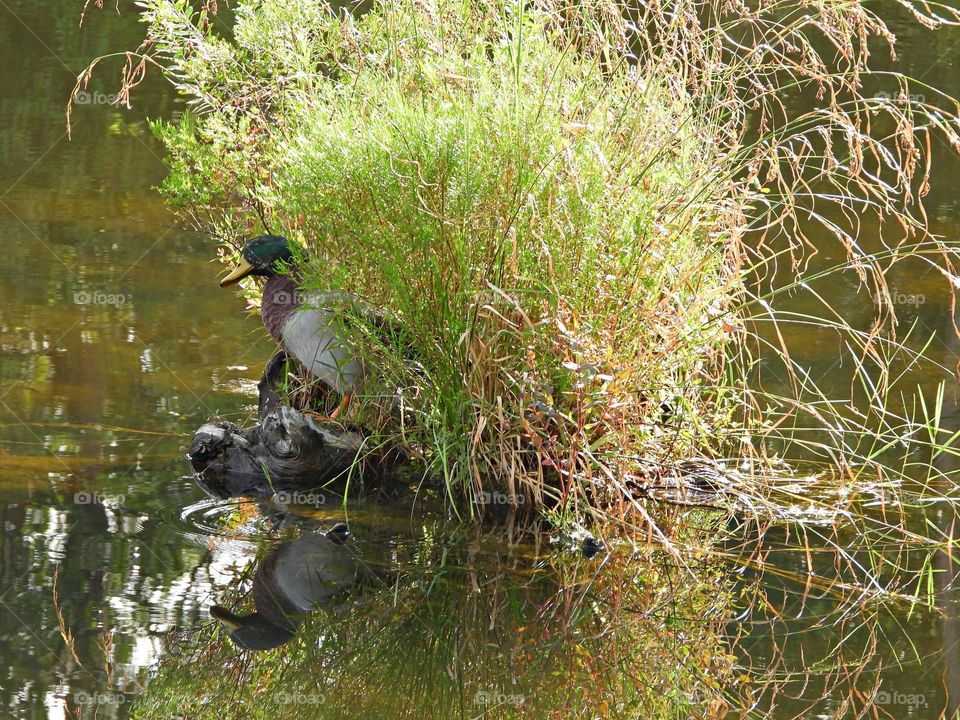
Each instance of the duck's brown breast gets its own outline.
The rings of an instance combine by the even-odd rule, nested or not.
[[[302,304],[299,290],[291,278],[287,276],[274,275],[268,278],[267,282],[264,287],[261,306],[261,317],[268,331],[275,341],[282,344],[282,334],[292,314],[300,309]]]

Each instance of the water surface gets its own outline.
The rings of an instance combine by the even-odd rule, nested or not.
[[[66,138],[63,111],[77,74],[93,56],[137,46],[142,32],[131,9],[92,11],[78,31],[78,9],[48,0],[5,0],[0,7],[0,205],[0,508],[0,715],[19,718],[126,717],[143,690],[147,670],[167,651],[189,658],[209,629],[208,607],[250,586],[251,560],[345,518],[333,502],[313,510],[207,498],[194,482],[183,454],[192,431],[214,414],[243,423],[255,415],[253,386],[273,348],[233,294],[218,289],[209,239],[186,230],[163,208],[154,187],[164,175],[160,149],[149,134],[146,117],[171,117],[181,109],[167,87],[151,76],[138,91],[132,111],[108,104],[119,66],[106,65],[75,112],[73,140]],[[822,558],[817,572],[855,577],[828,542],[809,537],[814,552],[800,553],[789,530],[768,532],[763,539],[783,577],[767,572],[757,589],[748,567],[713,562],[700,569],[716,578],[711,598],[687,590],[683,572],[649,549],[621,546],[591,563],[556,548],[535,534],[456,530],[435,510],[361,503],[349,515],[356,551],[390,580],[350,614],[323,613],[300,630],[325,639],[332,685],[311,697],[283,698],[290,716],[364,717],[404,707],[428,717],[573,714],[586,705],[612,717],[644,717],[645,708],[616,704],[617,698],[658,696],[680,716],[722,711],[701,682],[711,672],[733,702],[758,697],[757,715],[831,717],[863,708],[871,691],[891,717],[937,717],[947,705],[947,687],[960,691],[960,628],[951,593],[953,560],[940,559],[930,578],[941,613],[894,602],[851,613],[850,592],[813,588],[802,580]],[[917,345],[933,334],[933,359],[950,368],[960,359],[939,274],[920,265],[898,267],[893,275],[904,323],[918,323]],[[903,65],[926,82],[957,94],[958,31],[929,35],[883,5],[899,33]],[[959,165],[945,146],[938,146],[934,190],[927,202],[935,233],[957,237]],[[809,329],[795,329],[808,353],[799,359],[825,387],[844,384],[835,337]],[[856,314],[865,301],[855,283],[835,276],[822,291]],[[952,508],[935,506],[915,510],[914,526],[952,528]],[[928,367],[910,376],[930,393],[944,375]],[[956,408],[956,383],[947,384],[947,404]],[[801,310],[810,299],[790,299]]]

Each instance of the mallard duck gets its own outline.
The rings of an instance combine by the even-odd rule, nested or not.
[[[354,295],[331,292],[303,292],[298,287],[297,261],[305,255],[301,247],[280,235],[264,235],[252,239],[243,247],[238,265],[220,281],[220,287],[227,287],[248,276],[258,276],[267,278],[262,294],[261,315],[268,332],[291,355],[301,362],[312,375],[325,383],[341,396],[342,402],[329,417],[335,418],[348,407],[353,394],[366,378],[366,368],[351,340],[345,320],[351,316],[365,318],[381,330],[390,329],[392,324],[383,313]]]
[[[210,615],[225,627],[235,645],[246,650],[267,650],[278,646],[292,639],[307,613],[318,608],[339,593],[366,579],[366,572],[355,553],[343,544],[349,535],[345,524],[338,523],[325,534],[319,533],[305,536],[279,546],[258,564],[253,580],[252,591],[256,612],[239,616],[220,606],[211,606]]]

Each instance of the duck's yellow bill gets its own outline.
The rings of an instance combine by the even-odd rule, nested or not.
[[[225,277],[220,282],[220,287],[225,287],[234,284],[251,273],[254,269],[254,266],[245,259],[241,257],[237,266]]]

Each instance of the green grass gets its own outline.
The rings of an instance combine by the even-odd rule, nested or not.
[[[733,405],[723,394],[702,391],[718,382],[726,336],[715,320],[738,291],[720,199],[711,189],[724,172],[710,119],[694,123],[692,101],[626,62],[607,62],[556,27],[554,15],[507,3],[386,4],[356,18],[319,12],[293,27],[294,9],[270,2],[238,10],[235,46],[208,38],[209,51],[185,53],[183,71],[196,74],[211,107],[177,125],[157,125],[174,169],[163,188],[171,202],[208,217],[208,226],[235,243],[265,227],[294,237],[311,251],[307,286],[353,292],[393,312],[407,328],[414,351],[368,342],[365,351],[381,371],[366,404],[383,407],[401,387],[410,410],[400,424],[395,413],[365,413],[387,443],[400,444],[460,499],[493,489],[522,503],[546,506],[561,498],[613,497],[607,478],[629,471],[631,457],[680,458],[716,450]],[[178,54],[177,37],[190,24],[173,2],[149,5],[152,32]],[[666,445],[658,418],[669,404],[684,420]],[[253,215],[236,206],[242,195],[257,206]],[[255,78],[258,88],[236,86],[238,78]]]
[[[901,364],[917,361],[897,332],[886,272],[905,258],[934,258],[948,271],[955,251],[926,232],[921,205],[928,162],[924,136],[935,131],[955,132],[956,117],[929,102],[868,95],[868,52],[860,38],[893,42],[882,20],[861,2],[780,0],[753,14],[746,6],[675,4],[637,9],[604,0],[576,4],[383,0],[351,13],[309,0],[241,2],[228,33],[185,0],[145,0],[148,46],[129,56],[124,92],[136,85],[139,68],[159,67],[191,105],[180,123],[155,122],[172,168],[162,190],[194,225],[212,234],[227,256],[252,235],[267,231],[289,235],[308,247],[307,287],[355,293],[393,313],[407,330],[395,347],[360,329],[358,341],[377,373],[357,404],[358,419],[377,431],[370,447],[401,446],[459,503],[494,491],[525,507],[622,511],[636,506],[637,487],[660,481],[687,458],[713,457],[748,466],[735,485],[755,507],[774,494],[778,458],[814,455],[853,479],[900,473],[879,451],[920,435],[924,422],[894,402]],[[852,397],[835,398],[814,383],[794,357],[790,329],[809,325],[834,333],[849,361]],[[816,290],[820,279],[850,274],[870,292],[877,322],[863,328]],[[888,219],[904,238],[857,238],[850,211]],[[781,310],[784,297],[811,289],[820,306],[808,314]],[[829,246],[842,259],[828,269],[817,265],[816,254]],[[886,72],[876,78],[909,91],[910,79]],[[757,382],[758,372],[779,365],[774,384]],[[813,102],[795,107],[786,96],[807,95]],[[957,103],[937,96],[945,110]]]

